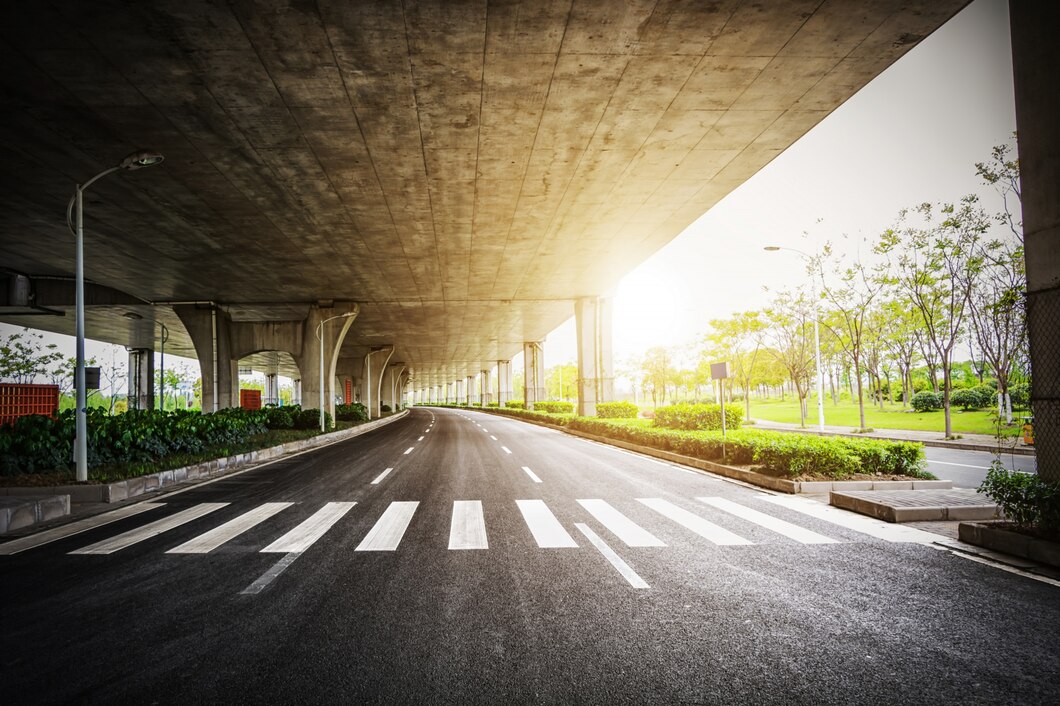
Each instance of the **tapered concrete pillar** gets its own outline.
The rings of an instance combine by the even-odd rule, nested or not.
[[[547,400],[547,390],[545,382],[545,371],[543,342],[525,342],[523,347],[524,357],[524,398],[527,409],[533,409],[533,403]]]
[[[485,407],[491,402],[492,398],[490,379],[490,370],[486,369],[481,371],[480,378],[480,406]]]
[[[497,361],[497,378],[498,382],[497,387],[498,391],[497,398],[497,402],[500,407],[505,407],[508,401],[512,400],[512,369],[510,360]]]
[[[1014,85],[1027,281],[1027,308],[1032,376],[1031,400],[1033,412],[1038,475],[1047,480],[1060,482],[1060,130],[1060,97],[1055,84],[1060,71],[1060,4],[1045,2],[1009,2],[1013,55]]]
[[[375,419],[381,416],[382,397],[382,388],[383,378],[390,358],[394,350],[393,346],[375,346],[364,356],[364,365],[362,369],[362,402],[368,411],[369,419]]]
[[[301,379],[299,378],[293,380],[293,386],[292,403],[298,405],[302,405],[302,388]]]
[[[155,406],[154,384],[155,380],[154,351],[149,348],[142,348],[128,350],[128,403],[129,409],[140,410],[152,410]]]
[[[265,387],[262,401],[264,405],[279,405],[280,401],[279,386],[279,376],[275,367],[270,367],[265,374]]]
[[[405,369],[405,365],[402,361],[388,364],[383,385],[383,393],[382,402],[386,405],[393,411],[398,411],[401,406],[399,394],[399,381]]]
[[[456,390],[456,404],[461,405],[466,405],[465,383],[465,379],[459,379],[455,382]]]
[[[575,304],[576,330],[579,374],[577,386],[578,394],[578,415],[583,416],[595,416],[597,402],[613,401],[612,328],[612,303],[609,297],[579,298]]]
[[[173,307],[191,338],[199,364],[202,378],[202,412],[211,412],[219,409],[239,406],[237,358],[233,355],[231,336],[231,320],[223,310],[212,306],[178,305]]]
[[[475,382],[476,376],[467,376],[466,380],[467,394],[468,399],[467,401],[468,405],[478,405],[480,400],[479,393],[476,387]]]
[[[337,369],[343,342],[359,311],[359,307],[356,303],[342,304],[336,302],[334,306],[328,308],[312,307],[303,324],[301,353],[295,359],[302,374],[304,408],[319,408],[321,396],[321,379],[323,379],[323,401],[325,409],[334,420],[336,398],[338,394]],[[324,365],[322,377],[320,364],[322,343]]]

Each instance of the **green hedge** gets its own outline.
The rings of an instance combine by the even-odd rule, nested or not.
[[[574,408],[573,403],[562,401],[541,401],[533,403],[534,411],[540,411],[548,413],[568,414],[573,412]]]
[[[342,421],[364,422],[368,420],[368,414],[367,409],[363,404],[357,403],[341,404],[336,406],[336,419]]]
[[[721,407],[715,404],[679,404],[662,407],[655,410],[654,424],[658,427],[683,430],[720,430],[722,426]],[[725,409],[725,421],[727,429],[733,430],[738,429],[742,421],[742,410],[736,406],[730,406]]]
[[[630,402],[604,402],[596,404],[596,416],[599,418],[637,418],[640,409],[634,404]]]
[[[90,468],[116,464],[154,462],[168,455],[201,453],[205,450],[243,442],[270,429],[313,429],[319,426],[319,411],[291,407],[255,409],[230,408],[207,414],[182,410],[170,411],[134,410],[112,417],[97,407],[88,411],[87,461]],[[22,417],[0,427],[0,475],[14,475],[69,469],[71,465],[75,423],[73,410],[64,410],[53,418],[37,415]],[[325,413],[326,426],[331,427],[331,416]]]
[[[525,409],[525,402],[521,400],[510,400],[505,403],[506,408],[513,409]]]
[[[943,395],[940,393],[935,393],[931,391],[922,391],[915,394],[911,400],[911,404],[914,410],[918,412],[927,412],[940,410],[943,406]]]

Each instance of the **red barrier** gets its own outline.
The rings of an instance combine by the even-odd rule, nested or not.
[[[248,389],[240,389],[240,407],[248,409],[261,409],[262,406],[261,399],[262,394],[260,390]]]
[[[52,416],[58,410],[59,402],[59,387],[54,385],[5,383],[0,383],[0,424],[10,422],[22,416],[37,414]]]

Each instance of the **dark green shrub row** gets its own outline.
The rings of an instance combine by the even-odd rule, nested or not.
[[[134,410],[112,417],[97,407],[88,411],[88,466],[92,468],[104,465],[151,462],[172,454],[196,454],[213,447],[222,448],[273,429],[313,429],[319,425],[319,411],[293,407],[254,409],[231,408],[208,414],[191,411]],[[0,427],[0,476],[68,469],[71,465],[75,423],[73,410],[66,410],[51,418],[37,415],[22,417]],[[325,414],[326,423],[330,427],[330,415]]]
[[[539,411],[557,414],[572,413],[574,409],[573,403],[562,401],[540,401],[534,403],[533,407],[535,411]]]
[[[720,430],[722,426],[721,407],[715,404],[679,404],[662,407],[655,410],[654,426],[672,429],[687,430]],[[725,411],[725,421],[727,429],[738,429],[742,421],[742,409],[736,406],[728,406]]]
[[[1030,474],[1007,470],[1000,462],[995,461],[978,491],[987,495],[997,503],[1007,518],[1025,528],[1037,528],[1048,536],[1055,538],[1060,535],[1060,483],[1046,481],[1036,474]]]
[[[596,416],[599,418],[636,418],[639,412],[639,408],[631,402],[604,402],[596,404]]]
[[[368,415],[366,407],[362,404],[358,403],[353,403],[349,404],[341,404],[336,406],[336,419],[340,421],[346,421],[361,422],[368,421]]]
[[[505,406],[510,409],[525,409],[525,402],[520,400],[511,400],[506,402]]]

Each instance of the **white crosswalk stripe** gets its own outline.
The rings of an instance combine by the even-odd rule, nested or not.
[[[278,503],[266,503],[223,524],[216,528],[170,550],[166,553],[181,554],[195,554],[208,553],[218,547],[252,528],[293,504],[288,501]]]
[[[0,555],[11,555],[87,531],[153,509],[164,506],[164,503],[144,502],[138,504],[126,506],[115,510],[13,540],[0,545]]]
[[[261,553],[300,553],[306,550],[319,539],[354,506],[357,502],[329,502],[325,506],[287,533],[263,549]]]
[[[528,527],[539,547],[544,548],[574,548],[578,546],[571,535],[565,530],[552,512],[542,500],[516,500],[517,505]]]
[[[698,497],[697,500],[783,535],[798,542],[806,544],[828,544],[837,543],[839,541],[753,509],[719,497]]]
[[[600,499],[580,499],[576,501],[593,515],[601,524],[614,534],[628,546],[633,547],[664,546],[667,545],[652,534],[635,523],[604,500]]]
[[[938,540],[939,536],[910,527],[887,523],[880,520],[858,515],[807,499],[793,496],[765,496],[762,500],[865,534],[886,541],[930,544]]]
[[[449,550],[476,549],[488,549],[488,544],[483,509],[481,501],[476,500],[472,501],[454,501],[450,531]]]
[[[228,505],[230,503],[202,503],[151,523],[69,553],[86,555],[101,554],[110,554],[151,538],[199,518]]]
[[[394,501],[390,505],[354,551],[395,551],[404,535],[419,504],[415,501]]]
[[[751,542],[691,512],[662,499],[656,498],[637,498],[638,501],[717,545],[749,545]]]

